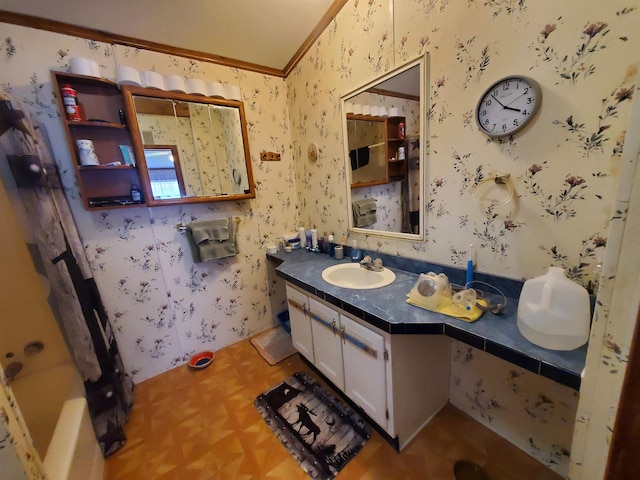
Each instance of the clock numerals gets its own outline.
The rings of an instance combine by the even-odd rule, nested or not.
[[[476,121],[481,130],[490,136],[497,137],[507,136],[521,130],[532,120],[539,108],[542,95],[541,90],[536,82],[530,78],[517,76],[510,76],[497,81],[485,91],[476,108]]]

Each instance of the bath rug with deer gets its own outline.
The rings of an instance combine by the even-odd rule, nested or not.
[[[305,472],[312,478],[322,480],[331,480],[357,454],[371,434],[371,429],[359,415],[304,373],[297,373],[256,398],[254,404],[265,421]]]

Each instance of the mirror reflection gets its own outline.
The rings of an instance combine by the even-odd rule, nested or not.
[[[351,188],[383,183],[386,183],[386,139],[384,118],[378,118],[360,119],[352,114],[347,114],[347,137],[351,175]]]
[[[186,195],[185,188],[177,147],[174,145],[144,145],[145,159],[149,176],[152,191],[154,199],[161,199],[180,198]]]
[[[417,239],[423,239],[423,209],[421,205],[424,188],[424,153],[420,149],[420,139],[425,137],[425,120],[424,112],[426,65],[426,54],[343,97],[346,171],[349,184],[350,229],[356,232]]]
[[[139,166],[147,198],[151,198],[151,205],[157,205],[251,198],[255,198],[243,106],[241,102],[226,99],[205,97],[133,87],[124,87],[128,118],[134,120],[137,128],[132,129],[134,148],[145,153]]]

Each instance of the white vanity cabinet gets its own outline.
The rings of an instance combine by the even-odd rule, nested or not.
[[[368,324],[363,320],[287,284],[287,293],[294,347],[304,356],[338,388],[340,389],[392,438],[396,439],[400,450],[405,447],[408,443],[448,401],[449,369],[449,339],[443,335],[414,335],[390,334]]]
[[[314,364],[314,357],[313,340],[310,320],[307,314],[309,307],[309,300],[307,296],[301,292],[287,285],[286,290],[289,313],[291,332],[293,344],[297,351]]]
[[[344,314],[341,314],[342,334],[342,349],[345,377],[345,393],[356,403],[380,426],[387,430],[387,398],[385,358],[385,338],[371,329],[362,325]]]
[[[311,328],[313,340],[313,346],[315,359],[314,364],[334,385],[344,392],[345,390],[345,382],[341,336],[342,329],[339,312],[313,298],[309,298],[309,315],[311,323]]]

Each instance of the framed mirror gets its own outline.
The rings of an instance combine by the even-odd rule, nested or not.
[[[427,143],[427,118],[426,114],[427,96],[426,85],[428,62],[428,53],[419,57],[347,94],[342,97],[345,170],[347,182],[347,203],[349,210],[349,230],[356,233],[381,235],[419,241],[424,240],[425,209],[424,205],[426,148],[420,148],[422,139],[425,147]]]
[[[152,206],[246,199],[255,197],[243,102],[132,86],[122,86],[127,121],[131,126],[132,141],[146,203]]]

